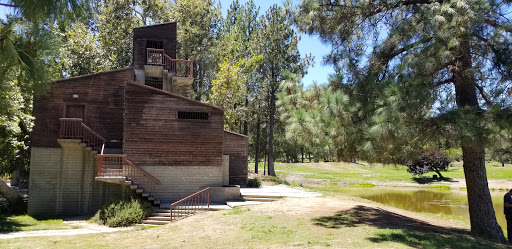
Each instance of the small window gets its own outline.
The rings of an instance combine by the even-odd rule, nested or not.
[[[203,120],[208,120],[209,118],[209,114],[206,112],[178,112],[178,119],[186,119]]]
[[[146,46],[146,48],[159,49],[163,49],[163,41],[154,41],[148,40]]]

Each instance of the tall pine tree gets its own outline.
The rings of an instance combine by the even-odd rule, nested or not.
[[[457,136],[449,136],[462,147],[472,234],[502,242],[506,241],[495,217],[487,181],[485,165],[485,147],[488,123],[505,118],[510,122],[510,87],[512,72],[512,46],[510,38],[512,30],[506,15],[510,5],[509,1],[457,0],[453,1],[431,0],[387,0],[383,1],[303,0],[297,16],[297,22],[302,30],[311,34],[318,34],[326,42],[332,44],[333,50],[326,60],[340,66],[345,75],[344,83],[348,84],[358,102],[362,104],[362,116],[376,127],[375,132],[382,131],[395,139],[399,146],[388,146],[390,150],[403,148],[397,133],[404,129],[408,132],[416,130],[415,136],[433,135],[439,131],[448,137],[451,132]],[[396,118],[384,109],[393,107]]]

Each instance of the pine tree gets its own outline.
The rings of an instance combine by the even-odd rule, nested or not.
[[[255,54],[260,54],[263,58],[258,72],[264,78],[266,95],[267,109],[269,120],[268,153],[268,163],[269,175],[275,176],[274,165],[274,130],[276,123],[276,97],[279,91],[279,86],[280,82],[286,79],[286,71],[299,74],[303,74],[304,67],[301,61],[300,55],[297,49],[298,36],[296,35],[291,26],[292,24],[286,15],[284,9],[273,5],[260,20],[260,28],[255,33],[256,38],[252,48]]]
[[[401,149],[409,149],[400,137],[414,138],[441,135],[459,143],[462,148],[472,234],[489,238],[501,242],[506,241],[496,219],[488,187],[485,166],[485,144],[487,140],[488,123],[505,118],[510,122],[509,114],[511,105],[510,84],[512,73],[512,44],[510,40],[511,26],[505,15],[511,4],[506,1],[458,0],[452,1],[419,0],[343,1],[304,0],[300,6],[297,21],[302,31],[318,35],[333,47],[332,53],[325,60],[339,66],[345,74],[344,83],[361,105],[361,117],[366,120],[375,136],[393,138],[384,142],[387,146],[378,149],[389,150],[388,156],[396,156]],[[376,147],[374,141],[369,140],[366,151]]]

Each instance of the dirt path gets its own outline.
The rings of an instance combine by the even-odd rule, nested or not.
[[[27,231],[16,232],[4,233],[0,233],[0,239],[8,239],[24,237],[43,236],[56,236],[79,235],[83,234],[106,233],[115,232],[119,231],[132,230],[134,227],[112,228],[92,223],[88,223],[83,221],[73,221],[68,223],[70,224],[82,227],[81,228],[71,229],[49,230]]]

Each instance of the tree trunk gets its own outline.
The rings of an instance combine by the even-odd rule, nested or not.
[[[265,150],[264,159],[264,175],[266,175],[267,163],[267,153]]]
[[[304,163],[304,149],[302,146],[301,151],[301,162]]]
[[[259,160],[259,156],[260,150],[259,152],[260,140],[260,121],[259,116],[258,116],[256,124],[256,131],[255,148],[255,171],[256,175],[258,172]]]
[[[274,163],[274,157],[273,144],[274,136],[275,114],[275,100],[276,98],[274,89],[270,88],[270,104],[269,109],[270,107],[269,120],[269,129],[268,150],[268,174],[271,176],[275,176]]]
[[[496,216],[492,204],[492,202],[487,180],[485,165],[485,153],[482,147],[478,148],[467,146],[462,146],[465,178],[466,182],[469,207],[471,229],[471,233],[476,236],[486,237],[502,243],[507,243],[502,230],[496,220]]]
[[[456,55],[457,60],[456,64],[457,68],[454,72],[454,78],[456,101],[459,111],[473,118],[472,127],[468,127],[464,126],[467,122],[462,121],[460,127],[462,135],[461,146],[463,153],[463,166],[465,175],[471,227],[471,233],[476,236],[485,237],[501,243],[507,243],[501,228],[497,223],[496,216],[493,206],[487,180],[485,165],[485,149],[482,144],[484,136],[484,127],[479,128],[479,119],[481,115],[481,110],[478,103],[474,75],[469,72],[472,68],[472,62],[469,42],[469,38],[463,39]],[[466,129],[471,129],[470,136],[464,135]]]
[[[9,202],[10,208],[12,208],[16,206],[21,204],[23,201],[23,199],[16,190],[13,189],[2,180],[0,178],[0,195],[2,196]]]
[[[243,122],[243,133],[241,134],[248,135],[248,123],[247,118],[246,116]],[[248,99],[246,96],[245,103],[245,107],[248,108],[249,102],[248,103]]]
[[[440,179],[442,180],[445,178],[441,175],[440,170],[436,169],[435,169],[433,170],[438,174]]]

